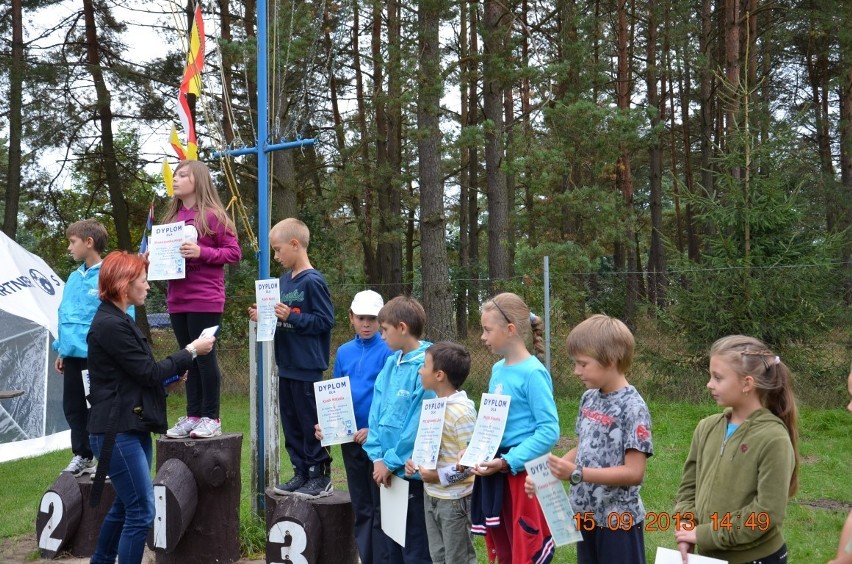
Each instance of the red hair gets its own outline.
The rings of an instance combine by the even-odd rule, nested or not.
[[[113,251],[104,259],[100,269],[99,278],[99,298],[104,301],[120,302],[130,283],[139,277],[147,268],[147,260],[139,254],[131,254],[126,251]]]

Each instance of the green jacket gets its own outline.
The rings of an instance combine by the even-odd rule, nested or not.
[[[677,497],[675,509],[683,522],[685,513],[690,512],[695,517],[698,550],[702,555],[727,560],[731,564],[749,562],[772,554],[782,547],[784,540],[781,530],[787,504],[790,481],[795,465],[795,456],[787,429],[781,420],[766,409],[759,409],[749,416],[726,441],[725,436],[730,414],[729,408],[724,413],[708,417],[700,421],[695,431]]]

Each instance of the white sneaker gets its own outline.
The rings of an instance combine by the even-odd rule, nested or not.
[[[221,435],[222,434],[221,427],[221,423],[219,419],[214,419],[203,417],[198,425],[190,433],[191,438],[208,438]]]
[[[93,473],[96,467],[95,462],[91,459],[76,455],[71,460],[67,467],[62,471],[71,473],[74,477],[78,477],[86,473]]]
[[[170,438],[184,438],[189,437],[191,432],[200,424],[201,418],[181,416],[173,427],[167,430],[166,436]]]

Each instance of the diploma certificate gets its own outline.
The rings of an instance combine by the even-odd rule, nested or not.
[[[460,461],[461,465],[471,467],[492,460],[495,456],[499,447],[505,429],[511,396],[484,393],[482,398],[473,434],[469,445]]]
[[[180,248],[184,241],[184,221],[173,223],[153,226],[149,243],[149,253],[148,257],[149,263],[147,280],[155,280],[185,279],[186,274],[185,260],[180,253]]]
[[[547,464],[549,453],[524,463],[528,475],[535,484],[537,498],[549,527],[555,546],[561,546],[582,541],[582,536],[577,529],[573,511],[567,494],[560,480],[552,475]]]
[[[322,446],[353,442],[357,427],[355,418],[349,376],[344,376],[314,383],[318,422],[323,433]]]
[[[276,303],[280,302],[279,278],[266,280],[255,280],[257,312],[257,341],[260,342],[273,340],[276,328],[277,320],[274,309]]]
[[[417,434],[413,449],[412,460],[416,466],[421,466],[427,469],[436,469],[443,429],[446,404],[446,398],[436,398],[423,400]]]

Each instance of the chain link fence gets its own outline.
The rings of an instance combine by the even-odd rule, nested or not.
[[[706,390],[709,342],[697,351],[688,336],[676,330],[662,311],[653,311],[645,306],[637,308],[633,329],[636,339],[636,353],[628,378],[648,400],[709,401],[709,395]],[[579,397],[584,388],[573,374],[573,363],[565,350],[565,340],[572,327],[592,313],[601,312],[620,317],[623,310],[623,280],[614,276],[604,279],[596,274],[585,273],[561,278],[551,286],[550,356],[555,395],[565,397]],[[815,338],[789,344],[776,350],[793,372],[796,392],[800,402],[819,407],[840,407],[847,401],[846,380],[852,358],[852,342],[847,309],[839,318],[841,322],[837,328],[821,330]],[[479,305],[489,297],[488,280],[456,280],[452,283],[456,311],[467,311],[465,323],[455,323],[457,335],[429,335],[433,341],[451,338],[467,347],[472,357],[472,369],[465,387],[474,397],[487,390],[491,367],[499,358],[489,352],[480,340]],[[247,394],[249,389],[248,319],[245,311],[254,301],[254,294],[232,293],[228,297],[219,344],[218,357],[222,373],[222,392],[232,394]],[[337,348],[353,336],[347,315],[352,296],[366,286],[359,284],[329,284],[337,316],[332,338],[331,365]],[[519,294],[537,315],[543,318],[544,288],[541,276],[526,276],[499,282],[499,291],[508,290]],[[158,358],[174,352],[177,344],[169,328],[153,329],[153,341]],[[411,286],[412,295],[420,299],[421,289],[416,283]],[[381,287],[372,287],[389,298]]]

